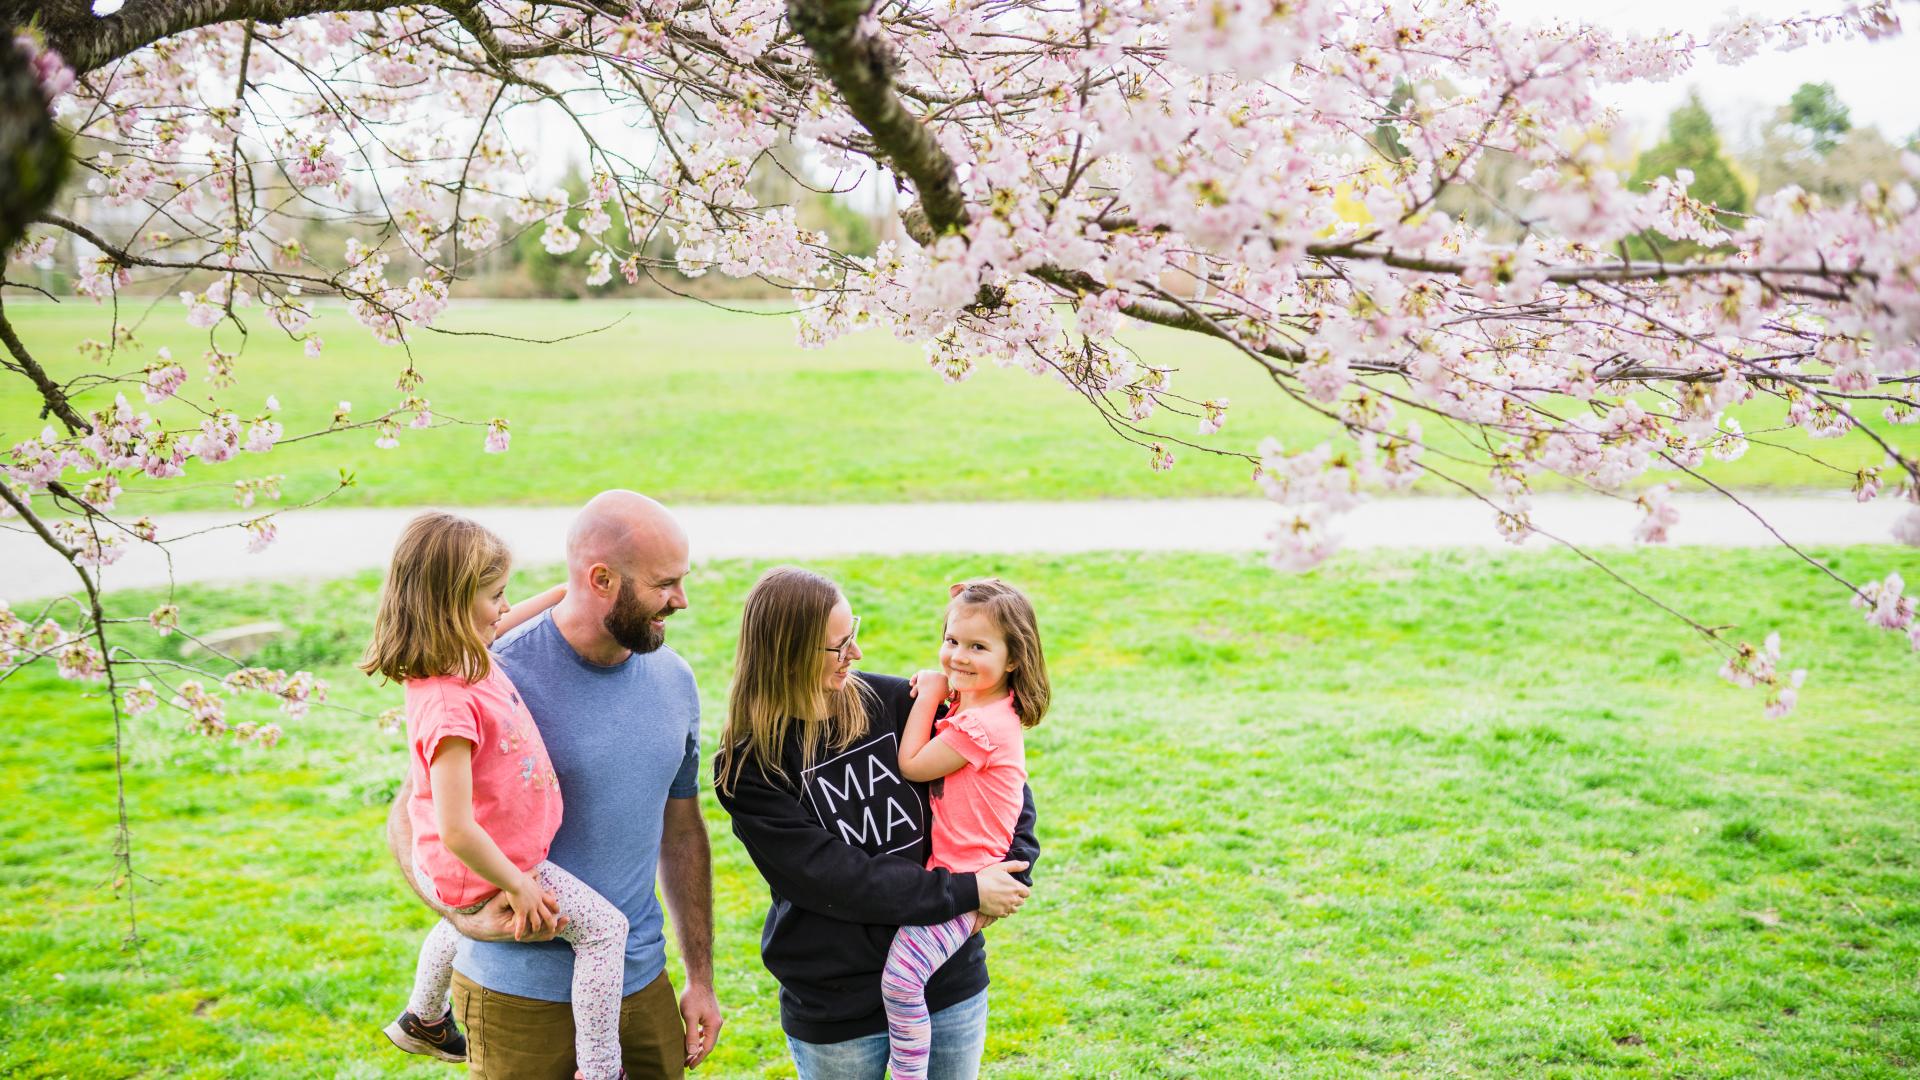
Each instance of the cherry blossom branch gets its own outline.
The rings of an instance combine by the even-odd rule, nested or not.
[[[1643,601],[1680,621],[1714,644],[1732,651],[1733,647],[1720,636],[1720,631],[1728,627],[1709,627],[1659,600],[1580,546],[1539,527],[1528,518],[1522,522],[1526,532],[1539,535],[1567,549],[1611,578]],[[1454,477],[1421,465],[1422,471],[1456,487],[1500,514],[1507,515],[1508,511],[1500,507],[1482,493]]]
[[[1733,492],[1668,454],[1662,454],[1663,459],[1712,489],[1738,506],[1764,528],[1780,544],[1804,562],[1824,573],[1855,596],[1863,595],[1860,588],[1836,572],[1827,564],[1816,559],[1788,540],[1756,510]]]
[[[113,857],[118,876],[115,887],[123,880],[127,889],[127,930],[123,941],[128,948],[137,949],[139,943],[133,847],[126,801],[123,713],[117,678],[110,657],[112,647],[106,636],[106,620],[98,581],[81,566],[77,550],[59,540],[26,502],[14,494],[8,485],[0,482],[0,499],[35,531],[48,546],[67,561],[80,581],[87,595],[87,608],[90,624],[85,631],[96,640],[108,689],[108,697],[113,719],[113,738],[116,790],[116,820]]]
[[[35,387],[42,399],[41,417],[52,415],[58,418],[71,433],[85,432],[89,426],[72,405],[66,393],[51,378],[44,369],[31,355],[4,312],[4,303],[0,300],[0,339],[13,359],[5,365],[24,375]]]

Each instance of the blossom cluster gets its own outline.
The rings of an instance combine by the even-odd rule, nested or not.
[[[1351,6],[1327,0],[1173,0],[1144,5],[998,3],[880,6],[842,29],[909,124],[868,130],[833,65],[813,55],[782,0],[644,1],[617,10],[537,1],[473,6],[466,19],[409,7],[187,29],[70,83],[52,51],[33,54],[61,118],[87,148],[85,194],[105,221],[164,220],[166,229],[30,237],[10,258],[69,261],[78,292],[106,302],[141,273],[181,276],[179,315],[209,336],[208,382],[229,390],[239,358],[215,346],[258,309],[317,358],[324,315],[308,298],[331,294],[376,342],[402,347],[441,317],[474,261],[530,232],[554,256],[579,261],[594,289],[661,269],[759,278],[792,289],[804,345],[874,329],[918,345],[939,377],[960,382],[984,364],[1022,368],[1088,400],[1145,448],[1152,469],[1222,447],[1229,402],[1131,341],[1143,323],[1178,328],[1260,365],[1278,392],[1325,423],[1328,439],[1305,448],[1258,447],[1254,482],[1279,506],[1274,565],[1306,570],[1337,551],[1335,521],[1369,492],[1403,490],[1427,477],[1482,493],[1501,536],[1526,539],[1534,485],[1551,475],[1638,503],[1640,542],[1665,542],[1679,520],[1665,480],[1738,459],[1755,445],[1733,412],[1767,397],[1809,438],[1864,440],[1867,408],[1891,424],[1920,420],[1920,164],[1837,205],[1789,187],[1740,218],[1696,198],[1685,170],[1635,189],[1621,177],[1618,120],[1598,103],[1605,85],[1677,78],[1702,55],[1734,60],[1819,39],[1883,36],[1898,23],[1886,0],[1786,20],[1730,16],[1707,34],[1620,35],[1577,24],[1519,25],[1488,3]],[[271,449],[286,436],[278,419],[213,397],[186,427],[164,427],[120,400],[86,427],[16,443],[0,480],[24,499],[63,485],[101,515],[115,511],[128,475],[162,479]],[[790,206],[763,202],[760,178],[780,168],[830,188],[866,171],[903,213],[870,255],[850,255]],[[529,113],[576,135],[590,174],[582,192],[539,181],[508,120]],[[1920,463],[1896,450],[1853,485],[1856,498],[1911,501],[1894,537],[1920,545]],[[1511,242],[1458,211],[1484,167],[1518,165],[1521,205],[1487,208],[1524,227]],[[361,423],[342,401],[333,428],[369,427],[379,447],[437,421],[409,363],[399,406]],[[179,406],[187,369],[163,350],[123,378],[154,405]],[[1761,647],[1728,669],[1790,708],[1795,685]],[[64,536],[83,566],[105,565],[120,542],[95,523]],[[1624,257],[1636,237],[1710,249],[1680,267]],[[334,252],[301,239],[314,213],[367,225]],[[578,102],[606,103],[649,149],[611,142]],[[1471,450],[1429,446],[1422,429],[1471,431]],[[492,417],[480,448],[506,450],[509,419]],[[245,521],[251,547],[273,540],[274,518]],[[242,506],[274,489],[238,483]]]

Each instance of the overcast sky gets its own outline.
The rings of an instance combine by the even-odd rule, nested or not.
[[[1642,128],[1659,132],[1667,114],[1683,100],[1690,87],[1697,88],[1726,135],[1734,136],[1784,103],[1795,87],[1806,82],[1832,82],[1856,125],[1877,127],[1895,143],[1920,129],[1920,1],[1898,0],[1894,6],[1906,30],[1902,35],[1874,42],[1813,43],[1792,53],[1765,52],[1737,65],[1723,65],[1708,58],[1684,76],[1669,83],[1643,83],[1611,90],[1607,99]],[[1620,32],[1689,31],[1700,37],[1731,10],[1771,17],[1840,10],[1840,3],[1749,0],[1731,5],[1724,0],[1529,0],[1503,3],[1500,9],[1515,22],[1573,18]]]

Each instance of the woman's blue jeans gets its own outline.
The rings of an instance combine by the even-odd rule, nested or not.
[[[932,1042],[928,1073],[929,1080],[976,1080],[985,1041],[988,1012],[988,991],[984,990],[973,997],[931,1014]],[[841,1042],[823,1044],[802,1042],[789,1036],[787,1040],[800,1080],[882,1080],[888,1063],[888,1037],[885,1031]]]

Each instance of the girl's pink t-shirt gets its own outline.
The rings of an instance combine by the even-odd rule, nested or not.
[[[1024,754],[1023,729],[1010,697],[936,720],[933,736],[961,754],[968,763],[934,783],[931,794],[934,806],[929,867],[971,874],[1004,860],[1024,801],[1023,790],[1028,777]]]
[[[455,675],[408,680],[404,688],[413,793],[409,803],[415,865],[432,880],[441,903],[454,908],[467,907],[488,899],[500,890],[465,864],[442,844],[433,802],[430,765],[442,741],[451,736],[471,741],[473,817],[514,865],[527,872],[544,859],[562,818],[562,800],[557,777],[537,727],[511,680],[496,661],[487,676],[473,684]]]

